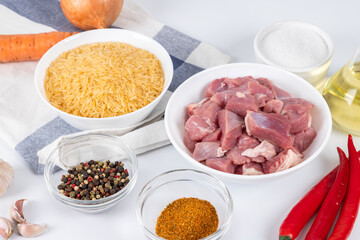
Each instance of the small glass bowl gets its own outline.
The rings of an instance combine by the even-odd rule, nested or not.
[[[219,239],[223,236],[230,226],[233,207],[233,201],[231,196],[225,185],[218,179],[206,173],[200,171],[187,169],[177,170],[169,171],[159,175],[146,184],[140,193],[137,202],[136,211],[138,219],[148,239],[157,240],[161,240],[162,238],[156,235],[155,231],[157,219],[160,215],[163,209],[170,203],[180,198],[187,197],[192,197],[209,201],[216,209],[219,219],[219,226],[217,231],[201,240],[210,240]]]
[[[135,155],[129,147],[117,137],[113,136],[98,134],[84,134],[65,140],[54,149],[48,158],[44,168],[44,177],[49,191],[54,198],[63,204],[80,211],[87,212],[101,212],[115,205],[131,191],[136,183],[138,163]],[[79,200],[68,197],[60,193],[57,187],[61,182],[61,175],[68,174],[67,170],[83,162],[87,162],[91,160],[100,161],[104,162],[110,160],[111,162],[120,161],[124,164],[124,168],[128,170],[130,182],[121,190],[110,196],[101,199],[93,200]],[[57,167],[60,160],[66,170]]]

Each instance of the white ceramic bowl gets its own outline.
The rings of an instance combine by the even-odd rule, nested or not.
[[[171,59],[166,50],[156,41],[148,37],[138,33],[121,29],[101,29],[97,30],[87,31],[69,37],[61,41],[55,45],[44,54],[37,66],[35,72],[35,84],[37,92],[40,97],[50,109],[56,111],[59,116],[71,125],[79,129],[83,130],[103,128],[121,128],[136,124],[147,117],[159,102],[167,90],[172,80],[173,72],[173,67]],[[165,77],[164,87],[161,93],[154,101],[142,108],[130,113],[119,116],[106,118],[89,118],[72,115],[62,111],[50,104],[46,97],[43,84],[47,68],[48,68],[52,61],[56,59],[61,53],[77,47],[84,44],[99,42],[122,42],[127,43],[139,48],[147,50],[155,55],[161,62]]]
[[[173,145],[180,154],[192,164],[198,168],[209,173],[218,175],[220,177],[230,179],[242,183],[255,183],[265,181],[289,174],[303,167],[315,159],[324,148],[329,140],[332,128],[332,124],[331,115],[327,104],[319,92],[308,82],[296,75],[276,67],[261,64],[249,63],[233,63],[214,67],[195,74],[178,87],[169,100],[165,113],[165,125],[169,138]],[[312,126],[317,130],[317,136],[309,147],[304,153],[304,161],[296,166],[280,172],[269,174],[253,176],[238,175],[223,172],[213,169],[202,164],[192,158],[191,153],[183,143],[184,131],[184,123],[186,108],[188,104],[199,101],[205,97],[205,90],[209,83],[218,78],[225,77],[233,78],[248,75],[255,77],[265,77],[271,80],[277,86],[289,92],[294,97],[301,97],[311,102],[316,106],[309,112],[312,116]]]

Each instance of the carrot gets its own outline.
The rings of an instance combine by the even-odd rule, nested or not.
[[[46,51],[58,42],[72,35],[78,33],[62,32],[46,32],[48,33],[30,34],[6,35],[0,35],[0,63],[19,61],[39,60],[43,55]]]

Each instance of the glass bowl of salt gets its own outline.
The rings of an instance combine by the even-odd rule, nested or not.
[[[306,80],[310,83],[317,89],[321,91],[326,79],[326,75],[333,55],[334,49],[333,41],[327,33],[318,27],[308,23],[300,21],[282,21],[271,25],[260,31],[255,37],[254,44],[255,55],[258,62],[282,68],[298,75]]]

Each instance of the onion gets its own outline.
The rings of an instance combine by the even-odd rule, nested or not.
[[[88,30],[98,28],[105,28],[110,26],[118,17],[122,8],[123,4],[123,0],[60,0],[60,4],[64,14],[69,21],[74,25],[79,28],[84,30]]]

